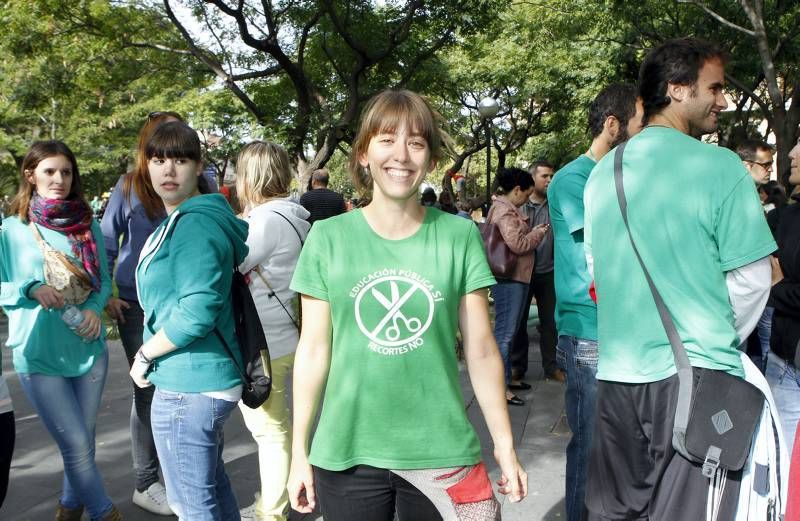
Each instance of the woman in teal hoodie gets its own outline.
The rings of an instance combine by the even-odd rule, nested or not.
[[[112,289],[105,256],[98,246],[101,232],[83,196],[77,162],[71,150],[61,141],[43,141],[32,144],[22,163],[20,184],[0,238],[0,302],[9,319],[8,347],[12,350],[14,366],[23,389],[50,434],[58,444],[64,464],[64,482],[55,517],[56,521],[79,521],[86,508],[93,521],[122,519],[106,492],[95,462],[95,423],[107,372],[108,358],[100,316]]]
[[[240,520],[238,506],[222,461],[223,425],[241,397],[242,383],[236,366],[242,362],[231,358],[215,333],[219,331],[234,353],[238,353],[230,295],[233,270],[246,256],[247,223],[237,219],[222,195],[209,194],[202,174],[201,147],[196,132],[182,122],[169,122],[158,128],[148,143],[146,151],[150,181],[163,202],[168,216],[149,238],[142,251],[137,269],[137,291],[144,313],[144,343],[137,353],[130,373],[135,383],[141,387],[152,385],[156,388],[151,408],[151,421],[154,439],[165,480],[169,504],[179,519],[197,521]]]

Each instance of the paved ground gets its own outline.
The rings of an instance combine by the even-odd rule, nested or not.
[[[534,344],[531,350],[530,379],[533,389],[519,395],[527,401],[525,407],[511,407],[511,418],[520,459],[529,474],[530,492],[526,501],[515,504],[503,500],[503,520],[508,521],[563,520],[564,474],[564,452],[569,435],[563,415],[563,385],[554,381],[543,380],[538,361],[538,346]],[[0,520],[41,521],[52,519],[61,487],[62,463],[58,450],[23,394],[11,365],[9,352],[3,347],[3,373],[7,377],[15,408],[17,436],[8,495],[0,514]],[[98,419],[97,446],[97,459],[109,493],[127,521],[155,521],[166,518],[148,514],[131,503],[132,481],[128,418],[130,409],[131,388],[123,353],[120,343],[113,341],[109,343],[110,361],[109,375]],[[249,504],[258,487],[256,447],[245,428],[240,414],[236,410],[227,425],[225,455],[226,466],[241,504]],[[467,378],[462,370],[462,383],[468,413],[482,441],[484,456],[493,479],[497,478],[497,467],[491,455],[490,439]],[[0,345],[5,343],[7,328],[5,317],[0,314]],[[320,516],[304,516],[316,520]]]

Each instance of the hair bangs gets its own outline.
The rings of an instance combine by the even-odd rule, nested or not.
[[[179,121],[171,121],[162,125],[157,128],[148,142],[146,148],[146,156],[149,160],[154,157],[175,159],[180,158],[189,159],[200,162],[202,158],[202,151],[200,141],[195,130],[184,123]]]
[[[431,109],[420,96],[409,96],[403,91],[388,91],[388,95],[377,99],[373,110],[369,113],[362,126],[362,131],[369,139],[381,133],[393,133],[404,126],[413,134],[424,138],[428,143],[431,150],[438,149],[439,137],[435,121]]]
[[[360,125],[352,146],[349,161],[349,169],[355,186],[360,193],[367,194],[372,191],[372,180],[368,171],[360,165],[359,158],[366,154],[371,138],[382,133],[393,133],[402,127],[406,127],[413,134],[424,138],[427,142],[431,161],[438,162],[442,157],[442,135],[439,126],[441,118],[424,98],[415,92],[403,89],[398,90],[388,89],[375,95],[365,106]]]

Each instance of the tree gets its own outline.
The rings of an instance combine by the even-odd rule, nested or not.
[[[789,170],[788,153],[797,137],[800,120],[800,94],[798,86],[800,51],[800,3],[787,1],[739,0],[733,2],[722,0],[674,0],[683,7],[677,10],[672,3],[650,0],[634,3],[616,0],[607,8],[624,40],[605,38],[608,43],[626,43],[640,49],[639,53],[670,38],[696,35],[715,42],[728,52],[730,59],[726,69],[726,79],[736,104],[733,113],[726,115],[727,125],[719,130],[717,141],[724,146],[734,146],[738,140],[748,137],[758,119],[767,120],[767,133],[773,133],[776,141],[779,171],[778,178],[785,181]]]
[[[504,4],[483,0],[426,2],[419,0],[378,4],[368,1],[309,0],[283,3],[210,0],[203,2],[196,0],[186,2],[206,39],[178,11],[176,2],[163,0],[163,13],[183,36],[184,44],[127,39],[129,45],[166,51],[179,55],[191,54],[218,78],[271,134],[284,139],[303,171],[307,172],[324,165],[340,144],[352,142],[357,118],[365,101],[378,91],[389,86],[417,86],[416,79],[431,70],[427,65],[437,60],[437,53],[455,44],[459,33],[474,34],[490,21],[495,9],[502,9]],[[426,86],[431,85],[432,78],[428,76],[423,78]]]
[[[564,4],[518,0],[500,13],[490,29],[466,39],[448,51],[445,61],[449,81],[439,88],[442,109],[451,123],[458,151],[450,168],[458,171],[470,156],[486,148],[485,132],[477,113],[477,102],[486,95],[498,99],[501,110],[493,120],[493,155],[497,169],[515,162],[523,166],[537,159],[545,158],[557,164],[570,160],[583,151],[590,141],[586,128],[586,109],[599,90],[609,82],[635,78],[635,67],[630,67],[632,50],[619,44],[608,45],[599,39],[615,32],[607,26],[596,22],[598,2],[576,1]],[[584,35],[585,40],[575,39],[577,34]]]
[[[768,131],[774,132],[778,159],[778,178],[787,185],[790,165],[788,154],[799,134],[798,127],[800,123],[800,91],[797,61],[800,56],[800,45],[797,40],[800,35],[800,4],[782,1],[772,2],[765,8],[764,0],[738,0],[739,12],[727,14],[699,0],[678,0],[678,2],[695,6],[726,28],[733,31],[738,36],[743,35],[747,36],[745,47],[752,53],[750,46],[754,43],[757,50],[760,72],[751,76],[755,79],[750,83],[730,72],[726,74],[728,80],[742,95],[740,100],[750,100],[757,105],[768,124]],[[740,112],[745,103],[740,102],[737,108]],[[752,64],[750,71],[755,72]]]
[[[138,131],[150,111],[174,109],[184,95],[208,84],[208,74],[193,67],[194,60],[167,58],[162,52],[120,47],[110,35],[124,31],[150,32],[149,11],[115,6],[105,2],[66,3],[47,0],[32,2],[12,0],[4,3],[0,16],[4,30],[0,45],[0,148],[3,152],[0,174],[6,194],[16,188],[19,165],[28,146],[33,140],[57,138],[65,141],[76,153],[86,192],[91,195],[107,191],[119,175],[126,171],[131,160]]]

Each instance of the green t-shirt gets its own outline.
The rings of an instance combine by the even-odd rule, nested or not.
[[[414,235],[402,240],[386,240],[372,231],[360,209],[315,223],[302,250],[290,288],[330,303],[332,326],[331,361],[320,420],[312,442],[310,463],[328,470],[342,470],[360,464],[389,469],[437,468],[473,464],[480,460],[480,444],[465,412],[455,348],[459,304],[464,295],[496,283],[488,266],[478,230],[472,222],[428,207],[422,226]],[[303,316],[304,322],[314,318]]]
[[[597,312],[596,307],[589,294],[591,279],[587,267],[583,242],[584,214],[584,188],[595,162],[583,154],[560,169],[554,176],[548,190],[548,198],[554,241],[554,278],[556,297],[555,317],[558,334],[593,340],[597,340]]]
[[[649,127],[629,141],[624,155],[623,176],[631,231],[642,258],[670,312],[693,366],[722,370],[743,377],[733,316],[726,283],[726,273],[765,257],[776,249],[752,180],[738,157],[729,150],[701,142],[674,129],[663,127]],[[586,187],[586,250],[593,256],[598,305],[599,357],[597,379],[641,384],[661,380],[675,373],[673,354],[642,270],[634,254],[621,217],[613,177],[614,149],[594,169]]]

